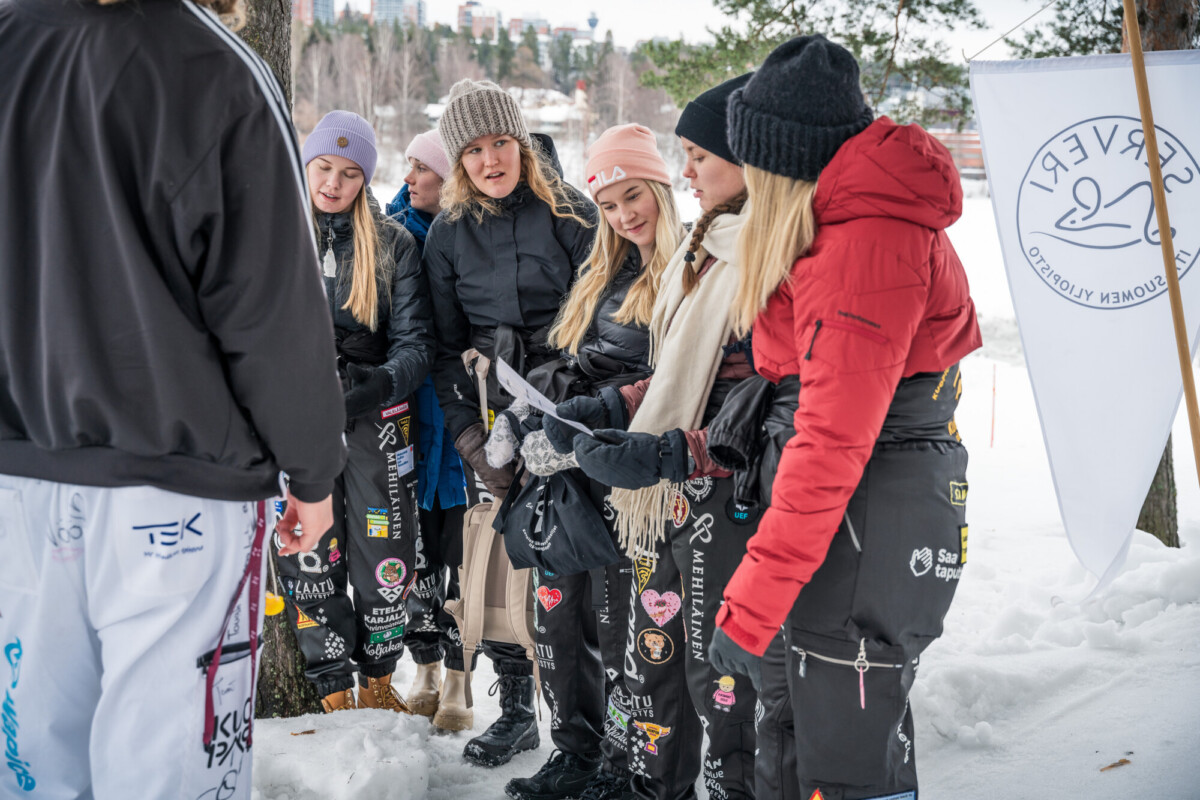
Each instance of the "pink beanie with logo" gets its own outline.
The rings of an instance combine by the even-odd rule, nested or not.
[[[658,150],[654,134],[645,126],[633,123],[611,127],[603,132],[588,150],[586,171],[588,187],[592,197],[607,186],[627,179],[636,178],[655,181],[670,186],[672,182],[667,166]]]
[[[415,158],[431,169],[443,180],[448,177],[450,169],[450,163],[445,151],[438,131],[436,129],[416,135],[413,139],[405,152],[405,157],[410,161]]]

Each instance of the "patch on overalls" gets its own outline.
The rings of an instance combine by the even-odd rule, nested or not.
[[[381,413],[381,418],[386,419],[407,412],[409,409],[409,404],[404,402],[382,410]]]
[[[551,589],[543,585],[538,587],[536,595],[539,601],[548,613],[563,600],[563,596],[561,590],[557,588]]]
[[[670,591],[661,594],[653,589],[644,591],[641,595],[641,603],[646,612],[656,624],[661,627],[674,617],[680,611],[682,604],[681,598],[676,592]]]
[[[952,505],[959,506],[965,506],[968,492],[968,482],[950,482],[950,497]]]
[[[335,564],[341,559],[341,554],[338,545],[338,539],[335,537],[330,540],[327,550],[328,552],[328,558],[330,565]]]
[[[296,625],[297,629],[304,629],[313,627],[317,627],[318,623],[308,616],[301,610],[297,609],[298,616]]]
[[[382,508],[368,507],[366,512],[367,532],[367,538],[388,538],[389,526],[387,508]]]
[[[650,579],[654,569],[655,563],[653,559],[647,558],[639,558],[634,561],[634,567],[636,576],[638,592],[640,594],[643,592]]]
[[[752,524],[758,516],[756,507],[741,504],[736,502],[734,498],[730,497],[726,505],[726,512],[727,516],[734,524],[741,525],[745,525]]]
[[[658,752],[657,741],[669,735],[672,729],[671,727],[665,727],[657,724],[640,721],[634,721],[633,726],[644,733],[649,741],[644,745],[643,749],[647,752],[657,755]]]
[[[671,512],[671,519],[675,527],[679,528],[683,526],[687,520],[690,510],[690,505],[684,494],[678,491],[674,491]]]
[[[639,632],[637,639],[639,653],[644,660],[651,664],[658,665],[666,663],[673,657],[674,651],[673,641],[663,630],[656,628],[648,628]]]
[[[683,489],[692,499],[695,503],[704,503],[713,493],[715,489],[714,480],[711,476],[706,476],[689,480],[683,483]]]
[[[967,562],[968,526],[961,526],[960,531],[961,547],[960,564],[964,566]]]
[[[736,702],[736,697],[733,691],[736,685],[735,680],[731,675],[723,675],[715,682],[718,686],[717,691],[713,693],[713,698],[716,704],[715,709],[719,711],[729,712],[731,708]]]
[[[867,800],[916,800],[916,791],[908,791],[908,792],[892,794],[873,798],[868,798]]]
[[[395,557],[382,560],[377,564],[375,575],[380,586],[387,588],[397,588],[402,584],[407,571],[403,562]]]

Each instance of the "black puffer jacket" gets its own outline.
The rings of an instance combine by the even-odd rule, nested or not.
[[[630,323],[618,323],[613,319],[623,304],[630,288],[641,274],[642,264],[639,251],[636,247],[629,247],[629,253],[620,269],[607,286],[597,306],[595,315],[577,355],[586,372],[593,373],[600,371],[595,367],[613,362],[618,363],[624,372],[649,374],[652,370],[649,364],[649,335],[647,327]]]
[[[433,326],[427,281],[421,267],[420,256],[412,235],[397,224],[382,216],[373,196],[368,195],[384,249],[392,253],[396,265],[390,291],[379,291],[379,325],[374,332],[356,320],[349,310],[343,308],[350,293],[354,251],[351,212],[317,215],[318,247],[323,265],[331,246],[336,264],[336,276],[324,278],[331,314],[333,318],[340,367],[349,362],[385,367],[393,378],[393,394],[383,405],[394,405],[415,392],[432,365],[434,352]]]
[[[596,207],[576,189],[566,186],[577,214],[591,224],[587,226],[552,215],[550,207],[536,197],[524,182],[501,201],[502,211],[478,223],[468,214],[452,222],[440,213],[429,230],[424,255],[434,313],[437,352],[433,371],[435,387],[446,418],[446,426],[453,439],[479,418],[477,390],[462,364],[461,353],[480,340],[490,340],[497,326],[509,326],[521,339],[534,340],[536,332],[551,324],[578,271],[590,253],[597,217]],[[538,137],[543,148],[554,153],[547,137]]]

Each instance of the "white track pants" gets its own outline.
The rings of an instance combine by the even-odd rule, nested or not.
[[[67,485],[0,474],[0,677],[5,763],[0,765],[0,797],[58,798],[229,800],[251,796],[251,756],[248,745],[254,683],[248,645],[250,629],[261,630],[261,617],[251,626],[249,579],[234,606],[234,595],[247,569],[256,526],[256,503],[206,500],[147,487],[103,488]],[[227,614],[230,619],[212,693],[215,723],[211,749],[203,745],[206,710],[206,670],[199,664],[216,648]]]

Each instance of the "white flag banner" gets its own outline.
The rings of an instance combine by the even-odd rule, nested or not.
[[[1138,517],[1167,440],[1183,391],[1131,56],[1125,55],[972,63],[970,80],[980,126],[985,162],[1011,293],[1065,529],[1079,561],[1105,585],[1122,568]],[[1146,67],[1189,338],[1195,353],[1200,312],[1200,279],[1195,268],[1200,248],[1200,142],[1200,50],[1146,53]],[[1181,444],[1175,457],[1192,457]]]

